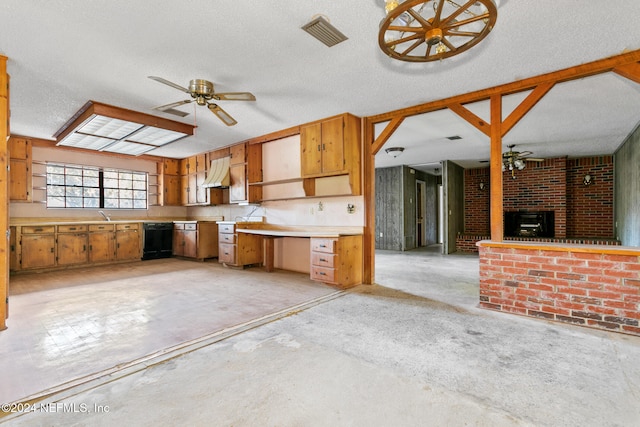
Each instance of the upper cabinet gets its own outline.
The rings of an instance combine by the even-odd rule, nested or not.
[[[31,151],[32,145],[29,139],[17,137],[10,137],[8,141],[10,162],[10,184],[9,189],[10,201],[15,201],[26,202],[31,201]]]
[[[248,144],[244,143],[235,145],[230,148],[231,157],[230,162],[230,172],[229,203],[251,203],[260,201],[262,197],[262,188],[258,186],[250,186],[249,183],[260,182],[262,179],[262,148],[261,144]]]
[[[162,206],[181,206],[181,187],[180,164],[180,160],[174,159],[169,159],[165,158],[159,165],[159,174],[161,175],[162,191],[161,190],[162,198]]]
[[[331,175],[345,171],[344,140],[344,122],[343,117],[336,118],[300,127],[301,147],[301,172],[303,177],[309,177],[321,175]]]
[[[301,126],[300,131],[301,153],[301,178],[317,178],[341,175],[349,175],[349,183],[351,187],[351,194],[360,194],[361,152],[360,118],[348,114],[344,114],[339,116]],[[312,183],[308,182],[304,186],[310,188]]]

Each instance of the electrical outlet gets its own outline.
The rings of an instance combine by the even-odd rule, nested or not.
[[[355,205],[353,204],[348,204],[347,207],[347,211],[349,214],[353,214],[355,211]]]

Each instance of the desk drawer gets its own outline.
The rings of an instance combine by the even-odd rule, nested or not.
[[[234,265],[236,262],[236,245],[231,244],[219,243],[219,249],[218,260],[220,263],[224,263]]]
[[[235,224],[218,224],[218,229],[220,233],[235,233]]]
[[[333,239],[329,239],[311,238],[311,250],[315,252],[332,253],[336,253],[336,246],[337,240]]]
[[[219,233],[219,242],[222,243],[235,244],[236,242],[236,236],[235,234],[231,234]]]
[[[312,280],[333,283],[335,282],[335,269],[331,268],[322,267],[316,266],[312,266],[310,276]]]
[[[311,265],[315,266],[327,267],[334,268],[336,255],[325,253],[315,252],[311,252]]]

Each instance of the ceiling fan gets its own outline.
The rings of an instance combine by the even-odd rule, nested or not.
[[[531,151],[526,151],[522,152],[514,151],[515,144],[511,144],[513,145],[508,145],[509,151],[502,153],[502,168],[503,172],[507,170],[511,171],[512,177],[515,180],[515,169],[522,170],[525,168],[525,161],[530,161],[541,162],[545,160],[541,158],[534,158],[528,157],[533,154]]]
[[[175,102],[152,108],[155,110],[167,112],[175,107],[193,102],[194,101],[201,106],[205,106],[227,125],[231,127],[238,122],[213,101],[255,101],[256,99],[254,95],[248,92],[236,92],[216,93],[212,82],[202,79],[194,79],[189,82],[189,87],[186,88],[160,77],[152,76],[147,77],[151,79],[172,87],[190,95],[192,99]]]

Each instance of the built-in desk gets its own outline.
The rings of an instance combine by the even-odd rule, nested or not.
[[[350,287],[361,283],[363,266],[362,257],[362,227],[301,227],[269,226],[263,224],[259,227],[245,228],[237,227],[235,232],[262,236],[264,243],[264,250],[263,261],[266,271],[274,271],[274,239],[288,237],[310,238],[311,259],[310,274],[311,279],[343,287]]]

